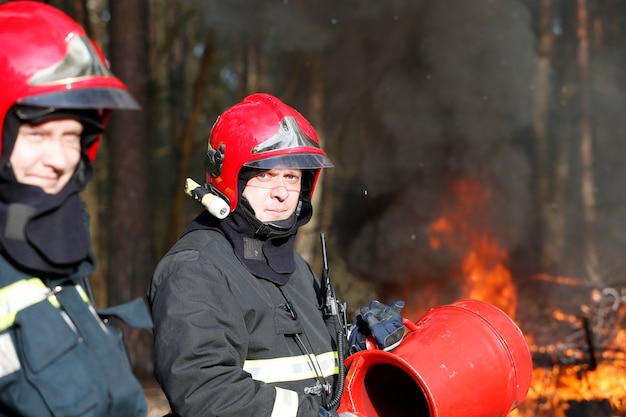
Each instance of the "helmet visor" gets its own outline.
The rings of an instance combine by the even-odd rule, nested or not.
[[[40,107],[68,108],[79,109],[121,109],[136,110],[141,108],[135,100],[128,92],[118,88],[104,87],[91,87],[89,88],[79,88],[54,92],[26,97],[18,101],[18,103]]]
[[[270,169],[279,168],[315,169],[325,168],[329,168],[334,166],[327,156],[320,154],[287,154],[244,163],[244,166],[254,168],[266,170]]]

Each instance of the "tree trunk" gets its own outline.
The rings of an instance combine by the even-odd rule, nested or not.
[[[563,222],[559,220],[559,215],[555,211],[552,202],[552,179],[549,152],[548,122],[550,95],[550,75],[554,51],[554,36],[552,32],[553,4],[552,0],[541,0],[539,14],[539,26],[538,55],[535,73],[532,129],[534,141],[536,172],[536,197],[539,210],[541,252],[539,258],[540,270],[551,271],[557,263],[560,251],[559,238],[559,231]]]
[[[124,0],[111,0],[110,6],[111,12],[110,34],[111,38],[110,53],[113,72],[127,84],[131,93],[138,101],[144,110],[114,112],[110,125],[109,136],[110,179],[109,226],[110,257],[108,276],[108,287],[109,303],[113,305],[129,301],[135,298],[144,296],[154,268],[151,244],[152,240],[152,208],[149,185],[150,181],[149,171],[148,118],[146,110],[148,101],[147,82],[148,78],[147,33],[147,2],[131,2]],[[152,374],[152,344],[149,333],[144,330],[124,328],[126,341],[132,365],[137,373]]]
[[[586,0],[577,0],[577,6],[578,28],[577,32],[578,38],[578,64],[580,88],[580,95],[581,115],[579,127],[580,133],[581,181],[581,193],[583,209],[583,219],[585,242],[585,263],[590,280],[595,284],[600,284],[602,280],[600,275],[595,233],[596,214],[595,187],[593,168],[593,140],[590,95],[589,67],[590,63],[589,50],[589,12]]]

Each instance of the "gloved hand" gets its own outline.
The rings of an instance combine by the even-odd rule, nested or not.
[[[348,337],[351,353],[358,351],[367,349],[366,342],[367,337],[371,335],[374,339],[379,349],[389,351],[393,349],[399,345],[403,338],[405,329],[402,317],[400,313],[405,304],[403,300],[398,300],[389,305],[383,304],[376,300],[370,303],[369,308],[364,306],[360,308],[360,313],[353,324]]]

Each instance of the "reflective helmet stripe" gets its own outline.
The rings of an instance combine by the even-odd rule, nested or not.
[[[48,67],[40,69],[33,74],[27,81],[31,85],[67,84],[69,79],[80,79],[80,77],[98,76],[113,77],[111,71],[106,67],[106,63],[99,59],[98,54],[87,36],[76,36],[70,39],[67,44],[67,55],[63,57],[61,61],[53,63]]]
[[[325,377],[338,374],[338,357],[337,352],[328,352],[320,355],[306,355],[287,357],[256,360],[246,360],[243,367],[244,370],[252,375],[253,379],[267,383],[304,380],[314,378],[318,375]]]
[[[60,305],[54,294],[54,291],[49,288],[38,278],[31,278],[20,280],[0,289],[0,332],[13,325],[17,314],[19,311],[46,299],[55,307],[59,308]],[[89,299],[85,291],[79,285],[75,285],[84,302],[90,303]]]
[[[274,404],[271,415],[271,417],[296,417],[298,409],[298,396],[296,392],[276,387],[276,394]]]

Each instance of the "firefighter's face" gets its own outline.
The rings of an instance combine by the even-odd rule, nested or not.
[[[75,119],[66,118],[66,119],[51,120],[37,125],[23,124],[19,128],[15,145],[10,157],[10,161],[16,178],[19,183],[38,186],[49,194],[55,194],[62,190],[72,177],[79,163],[81,156],[81,134],[84,126]]]
[[[284,220],[290,217],[294,212],[298,204],[300,196],[302,172],[300,169],[286,168],[277,168],[266,171],[263,171],[249,179],[242,194],[248,201],[252,207],[258,220],[264,222]]]

